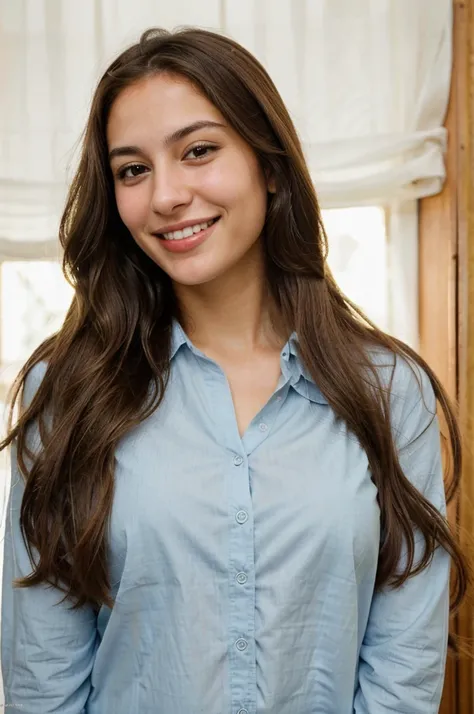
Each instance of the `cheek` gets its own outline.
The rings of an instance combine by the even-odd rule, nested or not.
[[[225,162],[216,162],[209,165],[206,169],[196,174],[195,190],[210,202],[231,209],[235,207],[245,206],[246,210],[250,208],[261,209],[262,205],[266,208],[266,186],[264,178],[258,165],[253,162],[253,157],[245,159],[238,153]]]
[[[119,214],[123,222],[130,230],[143,224],[147,214],[147,198],[143,190],[140,190],[141,186],[138,185],[132,189],[128,188],[125,192],[120,190],[116,191],[116,201]]]
[[[224,207],[229,211],[232,221],[237,221],[242,228],[245,225],[249,228],[261,223],[265,219],[267,204],[267,194],[265,186],[253,177],[242,173],[234,176],[225,185],[223,182],[215,184],[215,189],[212,194],[214,198],[213,203]]]
[[[264,177],[261,173],[259,167],[254,165],[245,165],[239,173],[235,186],[236,195],[238,195],[241,203],[245,208],[245,212],[248,216],[249,220],[258,221],[262,220],[265,216],[267,204],[267,189]]]
[[[193,177],[193,190],[196,195],[200,196],[211,204],[223,206],[232,205],[235,201],[238,195],[236,188],[235,174],[226,167],[217,165],[217,163],[206,167],[202,167],[201,171],[196,171]]]
[[[239,220],[245,222],[251,231],[257,230],[258,232],[262,229],[266,214],[267,206],[267,191],[264,182],[259,180],[259,176],[251,175],[245,183],[240,185],[239,198],[239,204],[242,209],[239,213]]]

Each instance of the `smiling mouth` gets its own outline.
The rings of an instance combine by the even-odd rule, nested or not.
[[[170,233],[156,233],[157,237],[166,241],[178,241],[196,237],[197,238],[203,232],[216,223],[220,219],[220,215],[204,223],[198,223],[193,226],[190,226],[181,230],[169,232]]]

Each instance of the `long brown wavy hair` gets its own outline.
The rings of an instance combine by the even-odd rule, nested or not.
[[[263,236],[267,284],[287,333],[297,332],[302,360],[334,411],[357,437],[368,457],[373,481],[378,490],[382,535],[376,585],[397,587],[428,565],[436,547],[441,546],[451,555],[456,576],[450,602],[454,610],[464,596],[469,578],[465,559],[445,518],[421,495],[402,472],[390,423],[389,392],[369,354],[372,347],[387,349],[398,358],[408,358],[426,371],[445,419],[450,457],[446,464],[446,494],[449,503],[459,483],[461,468],[460,434],[452,404],[432,370],[410,347],[379,330],[338,288],[327,266],[327,241],[316,196],[297,133],[276,88],[263,67],[248,51],[227,37],[192,27],[172,33],[159,29],[149,30],[111,64],[97,85],[83,139],[82,153],[60,224],[64,274],[75,289],[73,299],[61,329],[42,343],[25,364],[12,387],[8,431],[0,450],[15,442],[19,468],[26,482],[19,521],[32,564],[31,574],[15,582],[20,588],[48,582],[61,590],[74,606],[112,604],[108,571],[108,530],[114,494],[115,450],[120,439],[161,405],[169,374],[170,327],[178,308],[168,276],[138,247],[119,217],[108,159],[106,128],[112,104],[125,87],[162,71],[188,79],[206,96],[253,149],[263,169],[275,178],[276,193],[269,198]],[[14,424],[14,406],[23,399],[25,382],[33,366],[46,362],[46,373],[30,404],[21,406]],[[42,449],[36,454],[28,447],[27,433],[33,424],[39,428]],[[425,545],[422,560],[415,564],[415,529],[422,533]],[[408,556],[402,571],[398,569],[403,546]]]

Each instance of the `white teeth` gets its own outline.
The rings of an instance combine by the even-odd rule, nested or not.
[[[215,219],[213,219],[205,223],[202,223],[187,227],[181,230],[163,234],[166,240],[178,240],[189,237],[200,232],[208,227],[213,223]]]

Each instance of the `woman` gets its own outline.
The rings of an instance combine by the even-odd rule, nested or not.
[[[223,36],[194,28],[173,34],[151,30],[112,63],[96,87],[82,155],[60,225],[65,270],[76,291],[62,329],[37,348],[19,376],[12,402],[21,394],[22,410],[3,445],[14,444],[12,488],[6,535],[2,635],[6,703],[27,713],[150,714],[314,714],[432,714],[437,711],[442,689],[448,627],[450,559],[459,577],[453,607],[463,598],[466,576],[464,560],[446,523],[436,399],[446,415],[453,457],[453,489],[460,478],[459,431],[445,393],[429,367],[411,349],[375,328],[338,289],[326,265],[326,240],[312,184],[292,122],[268,74],[246,50]]]

